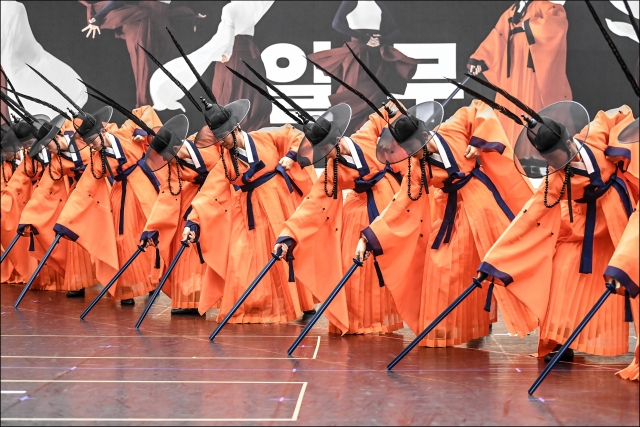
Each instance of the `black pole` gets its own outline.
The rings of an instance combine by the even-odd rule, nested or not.
[[[145,252],[145,246],[139,245],[136,251],[124,265],[116,274],[98,295],[82,314],[81,313],[80,319],[83,320],[86,316],[103,296],[105,295],[110,288],[133,262],[141,252]]]
[[[545,368],[528,391],[528,395],[532,395],[538,387],[557,363],[564,353],[569,347],[596,313],[611,294],[616,294],[615,283],[606,283],[607,289],[597,302],[584,318],[564,344]]]
[[[279,248],[277,253],[275,254],[272,253],[272,258],[266,265],[256,278],[247,289],[239,299],[233,307],[225,317],[218,325],[214,332],[210,335],[209,340],[213,341],[214,339],[232,316],[236,312],[246,299],[259,283],[262,279],[275,263],[276,261],[280,259],[282,252],[282,248]]]
[[[62,236],[61,234],[57,233],[51,245],[47,251],[31,277],[19,296],[14,305],[14,308],[17,308],[19,304],[20,304],[26,293],[32,285],[38,275],[55,248],[59,241]]]
[[[299,336],[288,350],[287,354],[290,356],[304,338],[319,319],[324,312],[358,267],[361,267],[364,263],[356,258],[353,258],[354,263],[329,296],[321,306]]]
[[[461,90],[459,87],[456,87],[456,88],[448,98],[442,103],[442,107],[446,106],[447,105],[449,101],[451,101],[456,94]],[[467,82],[470,78],[468,75],[467,77],[462,83],[462,85],[466,84]]]
[[[424,330],[386,367],[390,370],[398,363],[422,340],[440,323],[465,299],[477,288],[481,288],[481,282],[489,276],[484,273],[480,273],[480,277],[473,279],[473,283],[459,296]]]
[[[18,232],[9,245],[6,249],[4,253],[1,255],[0,259],[0,263],[2,263],[8,255],[11,250],[17,242],[19,240],[18,239],[23,235],[19,233]]]
[[[178,251],[176,255],[168,268],[150,299],[146,307],[135,326],[135,329],[138,330],[140,326],[161,290],[180,258],[185,249],[189,246],[188,240],[181,242],[181,246]]]

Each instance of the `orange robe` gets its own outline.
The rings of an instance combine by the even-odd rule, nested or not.
[[[613,278],[623,286],[633,299],[630,301],[632,309],[636,333],[638,337],[639,328],[638,324],[639,320],[639,307],[638,294],[640,282],[639,265],[639,251],[640,245],[639,238],[640,224],[639,205],[637,205],[635,211],[631,216],[618,245],[606,269],[604,274]],[[631,380],[639,380],[639,349],[637,340],[634,358],[631,364],[626,368],[617,373],[621,378]]]
[[[352,152],[349,161],[343,159],[338,166],[338,198],[327,197],[324,187],[324,173],[316,182],[297,210],[286,222],[277,241],[289,244],[289,260],[295,255],[295,276],[319,301],[324,301],[353,263],[354,249],[360,236],[360,230],[370,224],[387,205],[400,186],[401,177],[406,170],[403,163],[386,168],[375,159],[377,141],[387,123],[376,114],[372,114],[363,127],[350,138]],[[356,270],[327,311],[330,322],[329,332],[357,334],[380,332],[392,332],[403,327],[403,323],[399,316],[388,287],[380,287],[372,259],[365,262],[364,266]],[[329,161],[327,190],[331,191],[333,180],[333,161]],[[342,190],[355,190],[348,193],[343,205]],[[388,119],[388,113],[382,108],[382,112]]]
[[[630,107],[625,107],[598,113],[588,129],[588,137],[580,152],[583,161],[572,163],[574,175],[571,179],[572,202],[574,221],[570,223],[566,193],[561,203],[552,208],[546,208],[543,203],[545,184],[540,187],[484,258],[479,270],[496,278],[498,284],[505,285],[506,292],[526,305],[539,321],[540,333],[538,355],[543,356],[553,350],[556,344],[564,342],[604,291],[602,275],[620,240],[633,206],[624,176],[616,175],[616,165],[605,159],[610,133],[617,126],[624,126],[633,120]],[[570,347],[576,350],[599,355],[610,356],[624,354],[628,351],[628,326],[624,322],[624,300],[620,298],[609,298]],[[549,177],[548,203],[557,200],[565,178],[565,171],[559,171]],[[522,337],[535,328],[523,324],[517,319],[511,318],[508,311],[503,311],[503,318],[510,332]],[[580,134],[574,137],[584,142],[587,131],[586,127]],[[593,194],[594,184],[602,188],[601,194]]]
[[[513,163],[513,154],[495,112],[481,101],[473,101],[471,105],[460,109],[448,120],[440,126],[433,140],[438,148],[438,153],[428,156],[433,176],[429,181],[431,193],[413,202],[408,196],[408,175],[404,180],[401,188],[387,208],[363,233],[373,254],[379,257],[381,267],[402,318],[417,335],[423,330],[472,283],[478,263],[509,224],[514,212],[521,208],[531,195],[530,189],[518,175]],[[470,294],[421,344],[431,347],[453,346],[489,334],[489,324],[497,319],[495,306],[490,298],[490,312],[484,310],[488,295],[488,285]],[[417,196],[420,179],[420,163],[412,157],[411,190],[413,196]],[[475,159],[468,159],[463,155],[469,144],[483,150],[478,165]],[[518,316],[532,323],[533,319],[522,305],[516,308]],[[431,203],[437,212],[432,224]]]
[[[121,267],[135,252],[139,243],[139,239],[158,195],[157,181],[153,173],[144,168],[142,159],[146,150],[146,143],[133,142],[138,127],[128,119],[119,129],[113,124],[106,125],[107,137],[111,137],[112,150],[105,155],[115,179],[110,189],[108,172],[101,178],[101,157],[99,152],[93,152],[93,164],[96,175],[101,179],[96,179],[91,171],[87,170],[59,217],[55,226],[57,230],[86,249],[91,255],[95,264],[97,277],[100,283],[107,284]],[[147,294],[158,284],[159,270],[154,268],[155,254],[148,251],[139,255],[108,292],[114,299],[123,300]],[[131,112],[152,128],[161,126],[160,120],[152,107],[144,106]]]
[[[480,65],[487,80],[503,89],[537,111],[555,102],[572,99],[572,94],[566,74],[567,45],[566,40],[568,24],[564,6],[546,1],[533,1],[527,7],[526,11],[516,26],[512,21],[519,3],[505,11],[494,28],[470,58],[469,65]],[[514,145],[522,128],[505,116],[500,115],[499,118],[505,130],[509,142]],[[525,113],[497,93],[495,101],[519,115]]]
[[[161,182],[160,191],[143,232],[141,239],[152,239],[154,244],[158,248],[160,257],[165,267],[170,264],[181,245],[182,234],[186,218],[190,211],[191,203],[198,193],[208,174],[218,162],[220,158],[220,152],[218,148],[213,146],[203,149],[198,149],[192,142],[196,135],[192,135],[188,140],[189,148],[192,158],[193,164],[188,166],[182,161],[179,167],[174,160],[168,166],[171,170],[172,181],[165,180]],[[208,267],[206,263],[202,263],[196,245],[191,245],[185,251],[163,287],[163,291],[172,298],[172,308],[198,308],[202,285]],[[178,195],[172,195],[170,189],[176,194],[180,185],[177,181],[178,169],[180,167],[181,190]],[[200,132],[207,132],[208,127]]]
[[[198,224],[200,232],[200,242],[204,259],[210,267],[203,285],[199,308],[201,315],[222,299],[217,321],[223,318],[270,259],[272,250],[285,221],[292,215],[301,200],[300,194],[306,194],[312,186],[311,176],[296,164],[287,172],[277,168],[279,160],[291,150],[296,152],[304,134],[289,125],[278,128],[243,134],[247,156],[240,155],[239,165],[240,177],[231,182],[239,191],[234,191],[225,175],[224,162],[219,162],[209,174],[198,195],[193,199],[191,212],[187,224]],[[231,319],[230,323],[267,323],[293,321],[301,315],[301,310],[312,310],[313,302],[305,293],[301,285],[289,282],[284,262],[277,262]],[[224,157],[229,177],[235,176],[230,155],[226,150]]]
[[[41,177],[45,166],[39,161],[28,158],[25,153],[25,158],[14,172],[9,181],[2,189],[0,206],[2,214],[0,223],[1,227],[0,236],[3,248],[8,246],[15,236],[22,212],[33,193],[36,184]],[[2,282],[21,283],[27,282],[37,266],[37,260],[28,254],[29,239],[21,237],[16,243],[8,257],[2,265]],[[45,265],[33,285],[37,289],[52,281],[58,281],[61,285],[64,279],[53,269]],[[7,272],[11,277],[4,278]]]
[[[638,269],[639,249],[638,234],[640,227],[638,213],[640,206],[636,205],[636,209],[629,219],[627,226],[615,252],[605,271],[605,275],[612,277],[624,286],[633,298],[630,302],[637,337],[639,333],[639,303],[637,294],[640,283],[640,275]],[[636,143],[630,144],[623,144],[618,141],[619,134],[627,125],[626,121],[612,129],[609,144],[605,153],[612,156],[616,155],[625,159],[620,167],[625,173],[632,194],[640,199],[640,187],[638,183],[640,163],[640,158],[639,154],[640,144]],[[637,339],[634,359],[629,366],[617,373],[622,379],[639,380],[639,348],[640,340]]]
[[[55,223],[82,175],[85,167],[89,162],[90,151],[86,149],[76,154],[66,153],[61,155],[51,153],[49,163],[42,175],[29,200],[21,213],[18,228],[24,230],[29,228],[28,232],[34,243],[33,250],[28,253],[39,262],[52,243],[56,235],[54,228]],[[51,280],[47,281],[43,276],[38,286],[34,285],[32,289],[76,291],[96,284],[95,272],[93,268],[90,256],[82,247],[64,238],[60,241],[48,260],[46,265],[64,277],[64,281]],[[68,136],[73,134],[73,126],[70,121],[66,121],[61,130]]]
[[[0,283],[9,283],[23,282],[24,280],[20,276],[10,257],[8,257],[2,264],[0,275]],[[14,174],[14,168],[17,168],[16,163],[13,161],[4,161],[1,166],[0,191],[3,191],[9,184]],[[2,254],[5,250],[4,248],[8,245],[15,235],[15,232],[11,237],[3,238],[2,241]],[[3,227],[5,222],[4,217],[4,211],[9,212],[10,210],[3,205],[2,210],[3,214],[2,223]],[[15,247],[13,248],[17,250],[19,248]]]

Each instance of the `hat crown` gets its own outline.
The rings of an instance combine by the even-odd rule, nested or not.
[[[560,141],[564,130],[562,125],[547,117],[543,117],[544,125],[539,126],[537,133],[532,141],[531,137],[533,136],[531,132],[528,133],[529,139],[534,147],[541,153],[545,153],[554,148]]]
[[[32,132],[31,125],[23,121],[21,121],[13,125],[12,129],[18,138],[22,138],[26,137],[31,136]]]
[[[51,122],[47,122],[43,124],[39,128],[33,127],[32,128],[32,132],[33,136],[37,138],[39,140],[45,138],[49,132],[50,132],[53,127],[53,125]]]
[[[232,111],[225,107],[220,105],[219,104],[213,113],[207,114],[207,120],[209,127],[213,130],[217,129],[221,127],[230,120],[229,119],[232,115]],[[213,105],[209,103],[210,107],[206,110],[208,111],[212,109]]]
[[[150,143],[150,147],[156,151],[161,152],[166,149],[170,142],[172,137],[172,133],[167,129],[163,127],[156,134]]]
[[[87,135],[87,134],[96,124],[96,119],[91,114],[85,113],[82,117],[82,124],[78,127],[77,131],[79,135],[83,137]]]
[[[328,134],[331,127],[331,122],[324,117],[317,118],[315,123],[311,123],[305,130],[305,135],[312,145],[320,143]]]
[[[416,131],[418,127],[415,123],[413,119],[409,116],[403,115],[393,125],[389,127],[392,134],[395,139],[399,144],[405,141],[410,138],[412,134]]]

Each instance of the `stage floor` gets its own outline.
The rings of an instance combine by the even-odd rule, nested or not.
[[[215,326],[215,311],[210,311],[206,318],[170,316],[169,298],[160,297],[137,333],[133,327],[149,298],[137,298],[135,307],[121,307],[112,300],[102,300],[83,322],[78,317],[97,293],[100,287],[89,288],[84,299],[67,299],[62,292],[29,292],[17,311],[12,306],[22,287],[3,284],[1,288],[1,374],[2,382],[1,411],[2,425],[209,425],[213,424],[256,425],[572,425],[639,425],[639,384],[619,379],[613,374],[631,361],[632,355],[608,358],[577,354],[573,364],[560,363],[541,385],[535,397],[528,397],[527,390],[545,364],[527,355],[536,351],[536,337],[510,338],[502,322],[495,324],[491,335],[458,348],[414,350],[389,374],[385,367],[414,336],[407,328],[395,334],[341,337],[327,334],[327,320],[320,321],[291,358],[285,352],[305,325],[301,321],[282,325],[227,325],[212,345],[207,338]],[[630,333],[630,342],[635,345],[635,333]]]

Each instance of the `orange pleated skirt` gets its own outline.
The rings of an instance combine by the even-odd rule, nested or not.
[[[271,258],[271,252],[285,221],[296,210],[296,199],[288,190],[284,180],[280,175],[276,176],[259,187],[252,193],[252,206],[255,228],[248,230],[247,193],[237,193],[238,202],[234,204],[232,215],[232,247],[230,248],[224,289],[217,321],[221,321]],[[288,272],[285,261],[275,262],[275,264],[229,321],[231,323],[279,323],[292,321],[302,316],[297,286],[293,283],[288,282]],[[215,236],[202,236],[201,238],[215,238]]]
[[[568,205],[563,201],[562,212],[563,218],[554,258],[549,302],[546,317],[540,326],[539,357],[549,353],[558,343],[563,344],[579,323],[605,291],[603,274],[614,252],[614,248],[605,219],[605,215],[599,200],[593,248],[593,267],[592,274],[578,274],[583,242],[586,206],[573,203],[574,222],[570,223],[568,217]],[[625,312],[624,299],[609,297],[571,346],[573,350],[604,356],[622,355],[628,353],[628,324],[624,322]]]
[[[400,317],[390,292],[386,287],[380,287],[372,257],[364,263],[363,267],[357,269],[346,284],[344,288],[347,301],[349,320],[349,329],[346,334],[388,333],[405,327]],[[345,200],[343,210],[343,228],[341,238],[341,244],[343,271],[347,271],[353,264],[353,259],[361,231],[369,225],[366,193],[358,193],[350,191]],[[384,209],[393,196],[393,192],[383,179],[379,184],[381,188],[376,188],[378,197],[375,201]],[[330,322],[329,333],[342,334],[341,330]],[[382,186],[386,186],[386,191],[382,191]]]
[[[112,188],[110,197],[113,214],[119,265],[122,266],[134,253],[140,243],[139,238],[146,224],[147,220],[140,202],[136,196],[131,182],[129,182],[124,207],[124,233],[119,235],[122,189],[122,183],[117,181]],[[133,298],[144,295],[155,289],[159,281],[160,270],[155,268],[155,251],[148,250],[139,255],[131,265],[120,277],[110,291],[114,299],[120,300]]]

